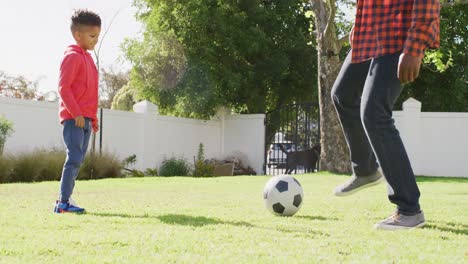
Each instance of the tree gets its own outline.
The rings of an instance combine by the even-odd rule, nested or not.
[[[321,142],[321,154],[320,169],[340,173],[348,173],[351,171],[349,153],[338,118],[331,99],[331,90],[342,65],[339,55],[344,44],[347,40],[347,35],[339,40],[335,23],[336,9],[336,4],[335,0],[310,0],[310,10],[315,21],[316,45],[318,56],[318,78],[319,94],[320,116],[321,124],[320,128]]]
[[[0,97],[8,97],[29,100],[44,101],[45,97],[40,93],[38,92],[37,88],[39,80],[34,81],[30,81],[25,77],[21,75],[17,76],[12,76],[0,70]]]
[[[124,72],[116,71],[112,66],[107,70],[103,68],[101,71],[101,76],[100,80],[101,80],[100,90],[99,94],[101,99],[100,102],[101,107],[106,108],[111,108],[114,98],[117,92],[128,83],[129,79],[129,72]]]
[[[137,102],[136,99],[137,98],[136,91],[129,86],[127,85],[121,89],[117,92],[112,103],[112,104],[111,108],[115,110],[132,111],[133,107],[133,105]]]
[[[208,118],[213,115],[219,106],[232,107],[236,113],[263,113],[292,102],[317,101],[315,76],[316,70],[315,53],[311,46],[313,38],[309,32],[310,22],[305,16],[304,0],[282,1],[240,0],[236,1],[201,0],[137,0],[138,18],[145,26],[143,40],[129,40],[124,46],[128,58],[132,63],[131,86],[136,87],[141,96],[159,105],[161,112],[182,116]]]
[[[2,156],[3,155],[4,147],[5,144],[7,139],[14,131],[13,126],[13,122],[12,122],[1,115],[0,116],[0,156]]]
[[[468,4],[465,3],[452,1],[442,3],[440,30],[440,49],[426,51],[426,56],[419,77],[416,81],[405,88],[396,105],[399,106],[410,97],[415,98],[422,102],[423,111],[440,112],[468,112],[468,63],[468,31],[467,27],[468,23]]]

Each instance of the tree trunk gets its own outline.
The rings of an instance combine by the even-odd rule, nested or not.
[[[311,0],[315,19],[316,32],[317,38],[318,66],[318,77],[320,117],[321,150],[320,169],[336,173],[350,173],[351,171],[349,152],[336,111],[332,103],[331,96],[331,90],[335,80],[340,70],[342,63],[339,58],[339,53],[341,49],[342,45],[336,34],[336,30],[334,22],[335,12],[335,0]]]

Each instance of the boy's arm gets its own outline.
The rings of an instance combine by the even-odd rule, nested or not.
[[[63,102],[65,107],[72,116],[74,118],[82,116],[81,110],[74,96],[71,86],[76,77],[78,73],[79,64],[81,59],[79,54],[67,54],[63,60],[60,68],[59,87],[59,93]]]
[[[403,53],[419,58],[423,58],[425,49],[431,47],[439,47],[439,28],[440,20],[439,16],[440,10],[440,4],[439,0],[414,0],[413,5],[411,19],[412,22],[408,32],[406,40],[404,44]]]

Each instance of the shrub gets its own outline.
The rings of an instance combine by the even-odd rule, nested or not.
[[[0,183],[15,182],[34,182],[43,181],[60,180],[64,162],[66,157],[65,151],[56,149],[48,150],[39,149],[31,152],[26,152],[15,155],[10,155],[0,156]],[[121,177],[121,162],[114,156],[106,153],[101,156],[95,156],[94,163],[90,161],[90,156],[87,156],[83,165],[82,165],[78,179],[96,179],[116,177]],[[91,175],[91,169],[93,172]]]
[[[182,159],[178,159],[173,157],[174,158],[172,158],[168,160],[164,160],[159,170],[159,176],[189,176],[190,174],[190,166],[186,160]]]
[[[4,144],[5,144],[7,138],[14,132],[13,127],[13,123],[2,116],[0,116],[0,155],[4,154],[3,153]]]
[[[11,170],[12,172],[13,166],[13,161],[11,156],[0,156],[0,183],[5,183],[10,182]]]
[[[87,155],[80,169],[79,179],[84,180],[122,177],[121,169],[123,168],[122,163],[114,154],[104,153],[100,155]]]
[[[193,174],[194,177],[210,177],[214,176],[214,165],[209,163],[205,162],[204,149],[204,145],[200,142],[199,146],[197,158],[194,162],[194,166],[195,168]]]
[[[158,170],[155,168],[147,168],[144,173],[145,176],[158,176]]]

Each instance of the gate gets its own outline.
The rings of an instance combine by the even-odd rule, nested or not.
[[[318,169],[320,150],[320,137],[319,116],[318,107],[311,103],[290,104],[266,113],[265,122],[265,143],[264,170],[265,174],[270,175],[313,172]]]

